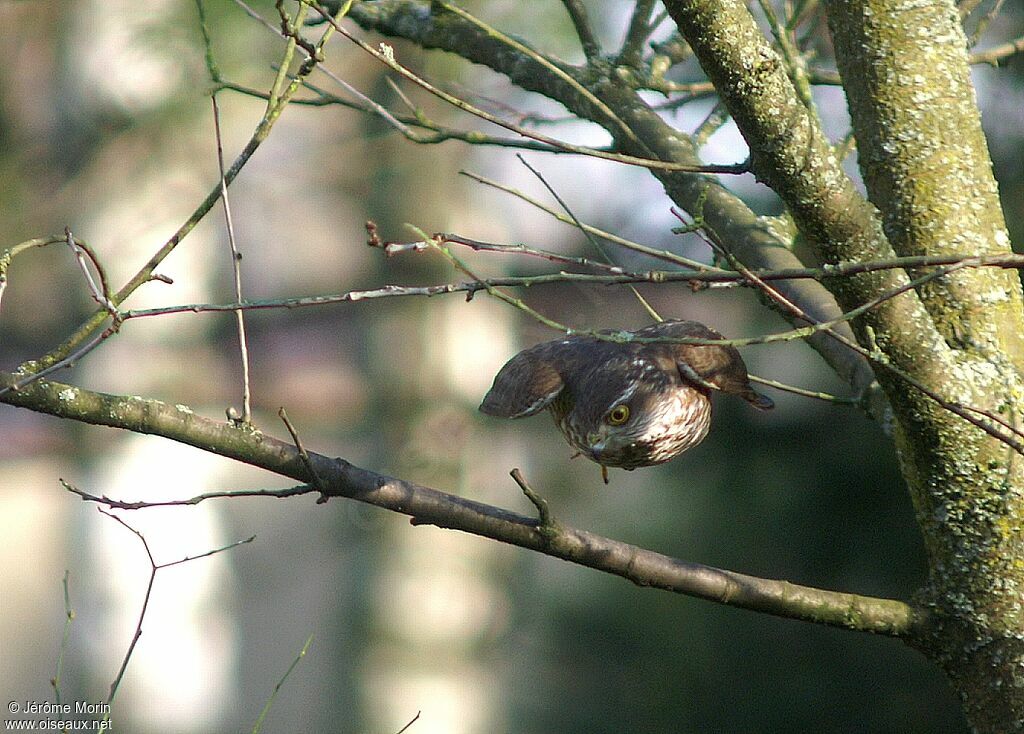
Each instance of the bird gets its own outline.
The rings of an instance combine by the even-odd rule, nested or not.
[[[591,335],[576,334],[538,344],[517,353],[500,369],[478,409],[486,415],[507,418],[523,418],[548,409],[568,443],[601,467],[603,482],[608,483],[608,466],[628,470],[664,463],[702,442],[710,428],[712,409],[711,394],[719,392],[738,396],[762,411],[775,407],[772,399],[753,390],[744,361],[733,345],[679,343],[683,339],[717,341],[725,339],[719,332],[699,322],[686,320],[665,320],[634,331],[608,330]]]

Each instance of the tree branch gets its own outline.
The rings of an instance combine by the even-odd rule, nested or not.
[[[667,0],[666,7],[684,35],[749,145],[754,173],[782,198],[799,227],[824,262],[888,259],[894,255],[872,206],[862,197],[841,167],[814,114],[802,103],[783,65],[741,0]],[[876,336],[877,344],[900,369],[937,380],[946,378],[950,365],[949,350],[914,292],[908,292],[865,315],[861,322],[861,343],[866,343],[863,330],[870,328]],[[830,284],[845,311],[888,292],[906,285],[908,276],[896,270],[841,279]]]
[[[600,57],[601,53],[601,48],[593,31],[586,8],[582,0],[563,0],[563,4],[571,19],[585,56],[588,60]]]
[[[558,523],[540,528],[538,521],[520,514],[363,469],[341,459],[308,452],[308,461],[322,484],[306,488],[307,492],[334,497],[346,497],[411,516],[416,524],[432,524],[504,542],[618,576],[642,586],[650,586],[732,606],[825,625],[897,637],[915,637],[925,628],[927,618],[922,612],[901,601],[816,589],[783,581],[759,578],[680,560]],[[186,407],[138,397],[110,395],[42,379],[19,391],[5,393],[0,401],[67,419],[161,436],[310,484],[315,480],[294,444],[276,440],[248,427],[234,425],[199,416]],[[0,387],[13,381],[12,374],[0,373]]]
[[[501,43],[450,13],[433,13],[430,4],[421,0],[382,0],[354,5],[348,16],[365,29],[410,40],[424,48],[452,52],[507,76],[514,84],[561,102],[574,114],[604,126],[624,151],[640,158],[654,158],[696,168],[702,163],[690,138],[670,126],[659,113],[607,69],[578,70],[571,67],[563,68],[592,90],[614,114],[614,119],[608,119],[573,87],[525,55]],[[738,198],[712,178],[700,174],[653,170],[674,202],[689,213],[700,209],[706,223],[730,242],[733,251],[749,268],[772,270],[802,267],[801,263],[788,248],[789,243],[777,235]],[[864,393],[875,379],[868,362],[821,334],[807,341],[857,393]],[[829,321],[842,313],[832,295],[822,285],[811,282],[788,282],[779,289],[818,321]],[[623,121],[640,142],[618,135]],[[853,333],[845,324],[838,330],[853,339]]]

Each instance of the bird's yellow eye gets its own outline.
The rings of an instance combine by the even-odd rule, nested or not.
[[[606,421],[611,425],[623,425],[628,419],[630,414],[629,407],[623,403],[614,407],[607,415]]]

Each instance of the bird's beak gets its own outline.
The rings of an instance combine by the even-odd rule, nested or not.
[[[591,433],[587,435],[587,443],[588,447],[587,452],[590,458],[601,466],[602,477],[605,484],[609,484],[607,467],[601,461],[601,457],[605,447],[605,437],[600,433]]]

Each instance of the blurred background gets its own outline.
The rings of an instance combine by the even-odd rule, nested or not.
[[[357,502],[233,499],[119,514],[144,535],[158,564],[179,560],[256,535],[252,544],[158,571],[140,638],[113,705],[114,732],[248,731],[310,636],[312,640],[272,703],[263,731],[396,732],[420,712],[411,732],[834,731],[958,731],[964,728],[957,704],[938,671],[901,643],[740,611],[648,589],[533,553],[425,525]],[[255,424],[268,435],[287,436],[275,412],[283,405],[309,448],[371,469],[523,512],[531,510],[507,472],[519,466],[563,522],[689,560],[814,586],[906,599],[924,578],[923,551],[889,440],[857,411],[773,391],[778,408],[767,416],[722,399],[709,439],[670,464],[629,473],[613,470],[605,487],[598,466],[572,456],[547,416],[507,423],[475,412],[496,370],[518,350],[555,333],[481,293],[468,304],[462,296],[382,299],[248,314]],[[0,249],[69,228],[97,251],[115,288],[129,279],[190,214],[217,181],[216,148],[196,5],[182,0],[4,1],[0,10]],[[57,479],[118,499],[183,499],[207,491],[289,486],[280,478],[167,441],[66,422],[0,404],[0,699],[52,702],[59,657],[61,700],[103,703],[135,631],[151,568],[144,547],[128,530],[62,489]],[[511,149],[409,143],[378,119],[345,108],[291,106],[230,191],[246,297],[280,298],[463,280],[434,254],[410,253],[388,259],[365,245],[364,220],[377,220],[385,239],[415,239],[404,225],[594,257],[579,233],[518,199],[458,175],[472,170],[556,205]],[[186,314],[135,320],[59,379],[96,390],[158,398],[215,418],[241,403],[239,358],[232,315]],[[711,261],[700,239],[671,235],[670,202],[649,174],[599,161],[525,153],[583,221],[648,245]],[[59,344],[95,306],[69,251],[55,246],[25,253],[14,262],[0,313],[0,369],[9,370]],[[234,300],[223,216],[218,206],[157,270],[174,283],[151,282],[130,299],[128,308]],[[1004,69],[974,68],[1012,237],[1022,241],[1024,90],[1020,58]],[[207,2],[214,54],[226,80],[268,90],[284,43],[232,2]],[[640,289],[664,316],[702,320],[729,336],[750,336],[786,328],[749,292],[716,289],[695,293],[682,284]],[[565,111],[479,67],[396,43],[399,60],[492,108],[559,117]],[[557,285],[523,292],[530,306],[575,328],[639,327],[650,319],[626,289]],[[472,5],[488,21],[572,62],[581,58],[560,3],[485,2]],[[809,347],[788,343],[743,350],[753,373],[804,387],[845,394]],[[329,45],[327,67],[379,102],[400,106],[378,63],[341,38]],[[263,112],[263,102],[232,91],[219,94],[227,160],[241,150]],[[542,273],[546,264],[510,256],[465,254],[475,270],[489,275]],[[589,3],[608,46],[620,40],[631,3]],[[707,160],[733,163],[747,156],[742,140],[729,124],[711,139]],[[984,36],[985,47],[1022,33],[1021,7],[1009,3]],[[844,133],[846,106],[839,90],[825,88],[816,98],[836,140]],[[771,193],[747,177],[728,182],[760,213],[779,212]],[[434,119],[467,129],[491,130],[403,86]],[[602,145],[603,132],[579,123],[544,129],[573,142]],[[669,115],[692,130],[712,107],[705,99]],[[618,262],[638,269],[657,266],[616,249]],[[65,642],[64,572],[74,616]],[[276,25],[272,3],[253,2],[253,8]],[[343,96],[337,84],[317,72],[314,84]]]

